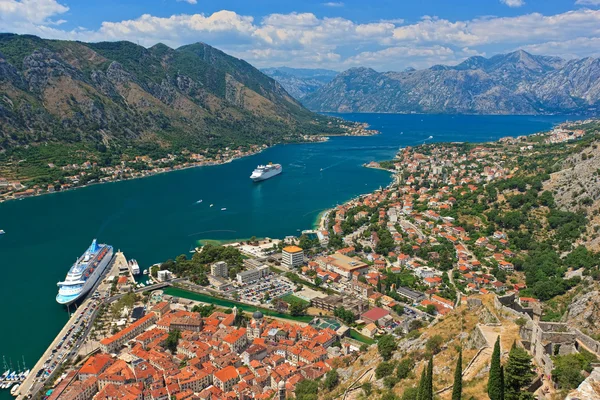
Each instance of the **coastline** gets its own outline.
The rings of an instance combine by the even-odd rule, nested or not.
[[[74,186],[55,191],[40,191],[29,195],[17,197],[7,197],[9,198],[0,197],[0,204],[11,201],[37,197],[44,195],[57,194],[83,188],[90,186],[146,178],[158,175],[187,169],[216,166],[228,164],[234,161],[259,154],[268,149],[279,145],[294,144],[323,143],[327,142],[330,137],[342,137],[347,136],[366,137],[380,134],[381,132],[374,130],[368,130],[368,124],[360,127],[357,133],[335,134],[318,134],[310,136],[303,135],[304,141],[284,143],[278,143],[271,146],[265,145],[257,151],[253,151],[242,154],[244,155],[230,157],[225,160],[200,163],[200,162],[183,163],[160,171],[154,171],[139,175],[123,178],[92,182],[82,185]],[[308,140],[309,137],[316,140]]]

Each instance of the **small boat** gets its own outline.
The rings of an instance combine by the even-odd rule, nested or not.
[[[143,272],[144,275],[147,275],[148,274],[148,270],[146,269],[144,269]]]
[[[199,204],[203,202],[203,200],[201,199],[197,201],[196,200],[196,204]]]
[[[15,396],[18,391],[20,386],[19,384],[15,384],[10,391],[11,395]]]
[[[5,233],[5,231],[1,229],[0,230],[0,235],[6,234]]]
[[[213,204],[210,204],[210,207],[213,207]]]
[[[323,168],[320,168],[321,173],[323,170]]]
[[[221,211],[225,211],[228,209],[226,208],[221,208]]]

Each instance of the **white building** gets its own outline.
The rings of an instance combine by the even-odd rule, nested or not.
[[[211,275],[218,277],[224,277],[224,278],[228,277],[228,266],[226,262],[222,261],[221,261],[211,265]]]
[[[264,265],[264,266],[254,269],[252,269],[240,272],[236,275],[236,279],[240,284],[244,284],[256,281],[269,274],[269,270],[268,266]]]
[[[173,274],[170,271],[166,270],[161,270],[157,271],[157,279],[159,282],[163,282],[169,280],[173,278]]]
[[[299,247],[295,246],[288,246],[283,248],[282,257],[282,263],[289,268],[297,267],[302,265],[304,260],[304,256],[303,249]]]

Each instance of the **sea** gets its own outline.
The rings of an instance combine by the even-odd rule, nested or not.
[[[140,179],[103,184],[0,204],[0,228],[7,232],[0,237],[0,303],[1,307],[0,352],[13,371],[24,357],[27,367],[32,367],[68,318],[67,310],[56,303],[57,282],[64,278],[70,266],[95,238],[124,252],[126,257],[137,259],[142,269],[180,254],[188,254],[202,240],[220,241],[256,237],[282,238],[313,227],[320,213],[354,197],[388,185],[392,176],[386,171],[364,168],[363,163],[391,159],[400,148],[435,142],[480,142],[544,131],[570,118],[562,116],[482,116],[363,114],[341,114],[341,118],[368,123],[382,134],[366,137],[332,137],[324,143],[277,145],[261,153],[218,166],[190,168]],[[282,163],[283,174],[255,184],[248,177],[257,164]],[[5,390],[0,395],[0,399],[11,398]]]

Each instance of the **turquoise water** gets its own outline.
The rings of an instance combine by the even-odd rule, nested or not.
[[[384,171],[362,168],[362,164],[373,160],[390,159],[400,147],[434,141],[487,141],[510,135],[516,136],[544,130],[565,119],[560,117],[343,114],[344,118],[369,123],[383,134],[370,137],[335,137],[325,143],[276,146],[260,154],[220,166],[188,169],[142,179],[91,186],[86,188],[0,204],[0,228],[7,232],[0,240],[0,303],[3,307],[3,323],[0,332],[0,355],[12,360],[13,366],[24,356],[29,366],[33,364],[67,319],[67,312],[55,302],[56,282],[63,279],[70,265],[87,247],[93,238],[122,250],[127,257],[137,259],[143,269],[154,263],[186,253],[201,239],[225,240],[255,236],[280,237],[297,234],[297,230],[310,228],[319,212],[359,194],[371,191],[390,182],[390,175]],[[257,163],[280,162],[284,168],[281,175],[257,184],[247,179]],[[7,393],[0,393],[0,398],[9,398]]]

